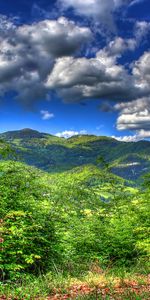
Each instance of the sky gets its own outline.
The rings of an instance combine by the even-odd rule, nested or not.
[[[0,132],[25,128],[30,128],[64,137],[81,134],[91,134],[111,136],[123,141],[136,141],[150,138],[150,13],[150,0],[144,0],[33,0],[0,0],[0,7]]]

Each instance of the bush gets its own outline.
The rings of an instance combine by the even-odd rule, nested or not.
[[[2,235],[1,244],[1,268],[2,272],[1,276],[3,279],[16,278],[23,272],[30,272],[34,273],[45,272],[52,263],[53,260],[58,259],[57,246],[59,244],[55,232],[54,223],[51,218],[51,206],[50,202],[44,199],[43,195],[46,189],[44,185],[41,188],[40,181],[38,185],[36,180],[39,176],[37,171],[31,168],[22,165],[18,163],[12,163],[6,162],[1,164],[0,196],[1,204],[1,231]]]

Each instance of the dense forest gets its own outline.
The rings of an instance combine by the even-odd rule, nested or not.
[[[149,142],[144,142],[147,149],[142,152],[141,142],[136,144],[134,154],[132,143],[120,143],[112,139],[91,136],[75,137],[67,141],[62,139],[60,144],[60,138],[36,136],[36,142],[39,146],[36,154],[34,146],[35,136],[31,130],[29,135],[19,136],[25,132],[17,132],[18,136],[9,133],[2,135],[3,139],[0,143],[1,158],[0,163],[0,210],[1,236],[0,240],[1,246],[1,284],[0,299],[149,299],[149,290],[148,285],[150,240],[149,229],[150,212],[149,208],[150,190],[150,174],[146,172],[139,172],[135,179],[125,175],[134,173],[129,170],[122,177],[114,170],[114,166],[120,161],[128,164],[132,161],[133,156],[140,159],[141,171],[143,167],[142,160],[149,164]],[[54,163],[58,159],[58,164],[51,165],[53,161],[49,158],[49,163],[45,164],[45,169],[39,166],[35,167],[37,160],[45,156],[46,161],[48,158],[47,149],[52,149],[51,154]],[[70,155],[66,156],[66,170],[60,163],[67,148]],[[107,151],[109,158],[104,155],[108,143],[111,143],[111,151]],[[121,156],[123,146],[129,149],[126,153]],[[26,160],[32,155],[32,163]],[[117,161],[118,154],[120,148],[120,159]],[[70,156],[74,154],[74,160]],[[81,155],[84,151],[85,156]]]

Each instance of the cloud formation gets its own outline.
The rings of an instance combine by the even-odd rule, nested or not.
[[[130,102],[122,102],[115,105],[114,109],[118,110],[120,112],[119,116],[117,120],[117,129],[120,130],[131,130],[135,131],[138,130],[140,134],[141,137],[141,132],[144,133],[143,137],[149,137],[150,125],[150,52],[145,52],[133,65],[133,70],[132,70],[134,81],[135,86],[138,88],[141,94],[141,97],[134,100]]]
[[[144,21],[136,21],[134,30],[135,32],[136,39],[140,42],[141,40],[142,42],[143,37],[146,37],[150,32],[150,22]]]
[[[116,26],[115,25],[113,14],[116,10],[120,8],[121,6],[126,5],[131,2],[133,1],[129,0],[88,0],[84,1],[80,0],[58,0],[61,4],[63,9],[65,10],[69,8],[73,8],[76,14],[85,16],[86,17],[94,19],[94,21],[97,21],[103,24],[108,27],[109,27],[109,30],[115,30]]]
[[[39,99],[46,99],[51,91],[57,92],[57,94],[67,102],[79,102],[85,99],[98,99],[103,100],[101,107],[102,111],[116,111],[120,114],[117,120],[117,130],[130,130],[149,136],[150,126],[150,51],[146,51],[141,57],[127,66],[121,62],[122,57],[125,53],[134,52],[140,39],[150,30],[150,26],[148,22],[136,22],[135,26],[136,38],[127,38],[117,37],[112,40],[105,46],[99,49],[93,57],[80,56],[82,52],[79,52],[83,44],[92,40],[92,34],[90,29],[86,27],[77,26],[74,22],[62,17],[56,20],[46,20],[27,25],[14,26],[14,23],[3,16],[0,20],[0,41],[1,45],[0,54],[0,96],[3,96],[6,92],[11,91],[16,92],[18,99],[24,104],[30,106],[35,101]],[[86,6],[88,1],[95,5],[99,5],[100,1],[88,0],[85,2],[69,0],[71,4],[78,5],[80,9]],[[114,7],[118,7],[130,1],[110,0]],[[47,111],[42,111],[41,114],[44,120],[52,118],[52,114]],[[105,5],[108,5],[109,1],[105,1]]]
[[[144,130],[150,130],[150,98],[149,97],[145,98],[141,98],[131,102],[124,103],[120,103],[115,106],[116,110],[120,110],[120,114],[117,120],[117,129],[120,130],[127,130],[125,129],[132,130],[140,130],[141,128]]]
[[[69,57],[65,57],[57,59],[53,69],[51,73],[48,77],[46,84],[47,88],[52,89],[57,89],[61,97],[62,97],[68,102],[78,101],[82,99],[95,98],[100,98],[112,100],[128,99],[132,99],[134,95],[138,94],[138,86],[135,85],[133,77],[126,70],[123,65],[118,64],[117,59],[126,51],[134,51],[136,44],[134,40],[130,39],[123,40],[122,38],[116,38],[115,40],[110,42],[107,47],[104,48],[97,52],[96,57],[92,58],[84,58],[86,57],[79,58]]]
[[[58,137],[60,137],[69,138],[73,136],[83,135],[87,134],[87,131],[85,130],[78,131],[70,130],[65,130],[65,131],[54,134]]]
[[[41,110],[40,112],[43,120],[48,120],[54,118],[54,114],[46,110]]]
[[[146,138],[146,139],[149,138],[150,138],[150,131],[140,130],[141,131],[136,131],[138,132],[134,135],[121,136],[117,137],[119,136],[112,136],[112,138],[114,138],[119,141],[126,142],[137,142]]]
[[[26,102],[31,102],[40,98],[45,98],[48,92],[44,84],[44,82],[52,69],[56,58],[71,55],[80,49],[81,46],[91,38],[91,33],[88,28],[75,26],[75,22],[69,21],[65,18],[60,18],[57,20],[46,20],[28,25],[24,25],[17,27],[5,18],[0,25],[0,41],[1,45],[0,54],[0,88],[1,94],[9,90],[14,90],[19,94],[19,98]]]

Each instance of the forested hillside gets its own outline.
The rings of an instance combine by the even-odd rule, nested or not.
[[[134,180],[139,178],[144,174],[149,172],[150,168],[150,142],[146,141],[132,142],[129,143],[125,142],[120,142],[112,138],[90,135],[80,135],[67,139],[61,138],[48,134],[29,129],[22,129],[24,130],[7,132],[0,135],[0,138],[4,140],[10,144],[12,148],[16,151],[17,155],[16,159],[49,172],[61,172],[66,170],[70,170],[75,167],[88,164],[92,164],[97,165],[97,158],[102,157],[109,165],[110,171],[117,175],[129,180]]]
[[[141,184],[136,189],[131,182],[111,173],[109,166],[100,156],[95,165],[91,164],[92,159],[87,163],[73,168],[73,164],[68,167],[69,171],[53,173],[49,173],[16,161],[16,156],[24,151],[23,145],[31,144],[29,149],[35,153],[34,143],[39,145],[39,149],[54,147],[53,143],[56,138],[55,147],[63,147],[69,151],[79,149],[86,152],[95,151],[95,157],[102,153],[102,149],[98,152],[98,144],[106,147],[107,143],[112,144],[112,153],[117,144],[121,147],[125,145],[111,139],[88,136],[72,138],[68,141],[49,136],[45,138],[32,136],[26,140],[26,131],[25,136],[10,136],[9,143],[1,142],[0,180],[1,224],[1,282],[1,295],[8,295],[9,299],[73,299],[67,288],[75,289],[78,294],[77,299],[108,299],[115,293],[116,285],[120,284],[123,289],[122,298],[113,299],[148,299],[147,275],[149,271],[148,263],[150,244],[148,228],[149,216],[150,175],[146,175]],[[133,280],[133,275],[135,284],[142,286],[140,290],[141,298],[133,298],[138,294],[131,290],[131,298],[124,298]],[[80,288],[86,290],[87,296],[80,298]],[[51,153],[60,159],[61,150],[58,155],[56,149]],[[62,294],[52,298],[45,297],[58,293]],[[95,293],[101,297],[103,292],[106,298],[96,298]],[[20,150],[15,153],[16,146]],[[43,298],[38,298],[42,293]],[[76,153],[76,164],[78,158]],[[140,147],[140,142],[136,147]],[[149,145],[147,142],[147,150]]]

